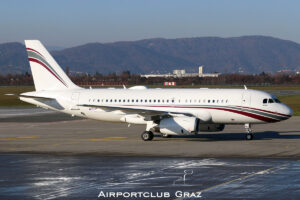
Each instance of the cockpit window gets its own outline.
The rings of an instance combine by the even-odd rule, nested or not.
[[[272,103],[281,103],[277,98],[271,99],[272,98],[266,99],[268,98],[264,99],[263,100],[263,104]]]
[[[267,103],[268,99],[263,99],[263,102],[264,104]]]

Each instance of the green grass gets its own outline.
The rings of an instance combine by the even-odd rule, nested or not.
[[[247,86],[248,89],[265,90],[300,90],[300,85],[291,86]],[[244,85],[193,85],[195,86],[188,85],[184,85],[182,86],[175,86],[177,88],[225,88],[244,89]],[[174,88],[174,86],[169,86],[155,85],[150,85],[149,88],[157,88],[155,87],[164,88]]]
[[[32,106],[32,105],[22,101],[16,96],[7,96],[4,94],[20,94],[24,92],[34,91],[35,90],[34,87],[28,86],[19,86],[21,87],[13,86],[10,86],[6,87],[0,87],[0,106],[8,107],[13,106]]]
[[[300,95],[293,95],[289,96],[284,96],[278,97],[280,100],[281,101],[285,104],[289,106],[293,109],[294,113],[294,116],[300,116]]]
[[[0,106],[8,107],[23,106],[32,106],[32,105],[19,100],[19,98],[15,96],[7,96],[3,94],[19,94],[24,92],[35,91],[34,87],[30,86],[19,86],[21,87],[14,86],[10,86],[8,87],[0,87]],[[284,103],[288,105],[293,109],[295,117],[296,116],[300,116],[300,95],[293,95],[289,96],[282,96],[278,98]],[[258,87],[247,87],[249,88],[261,90],[300,90],[300,86],[262,86]],[[217,88],[243,88],[240,86],[202,86],[200,87]],[[191,86],[189,86],[180,86],[180,88],[187,88]],[[192,88],[198,88],[201,86],[195,86]],[[162,87],[160,86],[150,86],[153,87]],[[171,88],[173,87],[169,87],[167,88]]]

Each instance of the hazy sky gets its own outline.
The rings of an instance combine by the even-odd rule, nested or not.
[[[169,38],[215,36],[226,37],[248,35],[266,35],[294,41],[300,43],[300,0],[294,0],[179,0],[0,0],[0,43],[15,41],[21,42],[25,39],[38,39],[47,45],[69,47],[92,42],[100,42],[127,41],[159,37]]]

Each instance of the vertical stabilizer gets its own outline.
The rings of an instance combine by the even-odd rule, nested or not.
[[[42,44],[39,40],[25,40],[25,44],[28,55],[28,58],[33,78],[36,91],[47,90],[56,90],[75,89],[79,87],[74,84],[65,73]]]

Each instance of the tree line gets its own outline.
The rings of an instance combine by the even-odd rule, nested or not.
[[[164,78],[158,77],[148,78],[142,77],[138,74],[132,74],[128,71],[125,71],[119,74],[114,73],[105,75],[100,73],[90,74],[69,74],[70,79],[77,85],[87,86],[92,85],[92,86],[121,85],[163,85],[164,82],[169,81],[176,82],[177,85],[245,85],[290,85],[296,85],[300,84],[300,74],[296,74],[276,73],[275,74],[263,73],[251,75],[252,74],[222,74],[217,77],[193,77],[171,78]],[[12,74],[0,75],[0,86],[10,86],[33,85],[33,79],[31,74],[26,73],[24,74]]]

